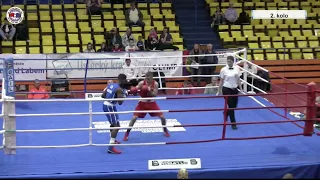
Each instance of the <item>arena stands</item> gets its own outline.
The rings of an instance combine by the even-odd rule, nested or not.
[[[90,41],[96,49],[106,40],[106,33],[110,31],[113,27],[118,27],[121,36],[126,31],[125,20],[125,10],[130,7],[130,4],[114,4],[104,3],[102,6],[102,15],[88,15],[85,4],[50,4],[28,5],[14,5],[24,10],[25,14],[25,23],[28,29],[29,40],[23,41],[1,41],[2,53],[12,53],[23,54],[28,53],[32,54],[45,53],[72,53],[83,52]],[[140,27],[132,27],[134,37],[138,38],[138,36],[146,37],[146,35],[152,27],[155,27],[159,35],[164,27],[169,27],[173,39],[174,45],[183,51],[183,41],[179,33],[179,26],[175,21],[175,14],[173,13],[171,3],[138,3],[138,7],[142,12],[145,25],[144,29]],[[1,21],[3,21],[7,10],[12,6],[8,5],[1,5]]]
[[[287,20],[251,20],[251,24],[241,25],[219,25],[219,34],[223,44],[226,47],[234,46],[241,47],[247,47],[251,49],[248,58],[254,60],[276,60],[291,59],[295,60],[320,58],[319,37],[318,31],[320,28],[319,19],[320,7],[320,3],[314,0],[310,0],[302,2],[294,1],[287,2],[275,0],[276,1],[256,1],[239,3],[234,1],[233,6],[239,14],[243,9],[250,15],[252,9],[259,10],[306,10],[307,12],[308,19],[304,20],[296,20],[291,19]],[[219,4],[213,0],[206,0],[211,12],[212,16]],[[229,7],[229,2],[223,2],[221,5],[222,13]]]

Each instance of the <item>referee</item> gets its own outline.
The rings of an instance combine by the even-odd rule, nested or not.
[[[237,88],[238,88],[242,91],[240,80],[241,73],[239,68],[236,66],[234,66],[234,57],[232,56],[228,56],[227,59],[227,66],[223,67],[220,72],[219,94],[228,95],[235,95],[239,92]],[[238,103],[238,97],[228,97],[228,99],[227,103],[229,108],[236,108]],[[236,123],[235,115],[234,110],[228,110],[227,114],[227,118],[229,115],[231,123]],[[232,129],[237,129],[237,128],[236,124],[232,124]]]

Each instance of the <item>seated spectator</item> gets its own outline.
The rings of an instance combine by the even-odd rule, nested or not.
[[[204,93],[205,94],[213,94],[218,95],[219,85],[218,81],[218,77],[215,76],[211,78],[211,83],[206,85],[206,87]]]
[[[218,32],[219,28],[219,24],[220,25],[225,23],[225,18],[223,13],[219,7],[218,5],[216,9],[216,10],[213,16],[213,21],[211,25],[212,29],[213,27],[215,31]]]
[[[187,170],[183,168],[184,169],[180,169],[177,176],[177,179],[188,179],[188,171]]]
[[[112,52],[121,52],[122,51],[122,47],[121,49],[119,44],[115,44],[113,48],[112,47]]]
[[[49,94],[48,94],[46,89],[45,86],[41,85],[39,80],[37,78],[34,83],[34,87],[33,87],[29,90],[30,94],[28,94],[28,99],[46,99],[50,98]]]
[[[225,14],[226,23],[229,24],[234,24],[238,18],[238,14],[236,10],[233,8],[233,4],[231,1],[229,4],[229,8],[226,10],[224,14]]]
[[[218,66],[206,66],[201,68],[202,70],[201,69],[203,75],[214,75],[216,70],[216,67]],[[216,56],[205,56],[203,60],[203,64],[218,64],[218,57]],[[206,54],[217,54],[213,49],[213,45],[211,44],[207,44],[207,50],[203,53]],[[211,82],[211,78],[209,77],[210,78],[205,77],[206,82],[209,83]]]
[[[139,50],[139,49],[135,43],[133,39],[131,39],[129,40],[129,44],[125,49],[125,51],[135,51]]]
[[[255,78],[256,77],[248,73],[247,74],[247,81],[249,84],[253,84],[251,85],[257,86],[257,82]],[[248,63],[248,71],[253,74],[256,75],[257,75],[257,68],[256,66],[252,66],[252,65]],[[251,87],[250,85],[246,86],[249,88],[246,90],[251,91]]]
[[[91,15],[101,15],[102,11],[101,13],[101,7],[102,5],[100,0],[89,0],[87,1],[87,5],[88,13]]]
[[[10,22],[6,19],[8,18],[4,18],[4,24],[1,25],[0,32],[1,40],[5,40],[6,41],[11,40],[14,38],[16,31],[16,27],[15,29],[14,25],[8,23]]]
[[[125,49],[129,44],[129,40],[132,39],[133,39],[135,43],[136,41],[133,35],[132,36],[132,32],[130,28],[127,28],[126,32],[122,37],[122,44]]]
[[[203,57],[188,57],[187,62],[188,60],[188,64],[192,65],[203,64]],[[191,75],[201,75],[202,73],[202,67],[196,66],[192,67],[190,67],[191,73]],[[193,49],[191,50],[189,54],[192,55],[200,55],[204,53],[199,49],[199,45],[197,44],[195,44]],[[193,77],[192,76],[191,81],[193,85],[196,80],[197,82],[197,86],[200,86],[200,82],[201,78],[199,77]]]
[[[93,49],[93,45],[90,43],[87,44],[87,49],[83,51],[85,52],[83,53],[92,53],[96,51]]]
[[[143,21],[143,15],[139,9],[135,7],[135,2],[131,2],[130,5],[131,6],[130,9],[127,10],[125,15],[126,19],[126,26],[129,26],[130,28],[134,25],[143,27],[145,25]]]
[[[108,51],[106,43],[102,43],[100,49],[96,52],[107,52]]]
[[[167,27],[166,26],[163,30],[163,32],[160,37],[160,41],[159,46],[161,50],[168,49],[172,49],[177,50],[178,48],[174,46],[173,45],[173,39]]]
[[[107,37],[106,35],[107,39],[108,49],[113,49],[116,44],[119,45],[122,49],[122,40],[121,36],[120,36],[118,31],[117,28],[113,28],[108,34],[107,32]]]
[[[157,33],[155,29],[153,28],[149,30],[151,31],[150,32],[148,36],[147,43],[147,49],[150,50],[154,50],[158,49],[158,44],[159,42]]]
[[[125,63],[123,66],[123,75],[124,73],[127,77],[127,78],[131,84],[133,86],[137,86],[138,84],[138,80],[137,80],[139,69],[135,68],[135,66],[131,63],[131,59],[127,59],[126,58]]]
[[[181,89],[176,91],[176,95],[192,94],[195,94],[195,90],[193,89]],[[189,82],[191,81],[186,80],[178,87],[181,88],[188,88],[193,87],[191,83]]]
[[[144,51],[145,49],[145,44],[143,38],[142,40],[142,36],[139,36],[138,39],[137,46],[139,51]]]
[[[245,24],[250,24],[250,18],[248,14],[246,13],[244,9],[243,10],[239,15],[239,18],[237,19],[236,24],[240,25]]]
[[[282,179],[294,179],[293,175],[290,173],[288,173],[284,175]]]

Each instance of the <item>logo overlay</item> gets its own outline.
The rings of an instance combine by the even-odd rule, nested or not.
[[[24,18],[24,14],[23,10],[18,7],[10,7],[12,8],[8,9],[6,16],[7,20],[12,24],[18,24],[22,22]]]
[[[86,93],[85,95],[85,99],[95,99],[93,100],[98,99],[104,99],[101,97],[102,93]]]
[[[161,120],[137,120],[135,124],[136,127],[147,127],[145,128],[133,128],[131,131],[146,133],[154,133],[163,132],[163,129],[161,128],[147,128],[150,127],[161,126]],[[93,122],[94,129],[95,128],[108,128],[110,127],[110,123],[105,121],[101,121],[97,122]],[[185,131],[187,130],[183,127],[168,127],[168,130],[171,132],[178,132]],[[181,125],[181,123],[176,119],[167,119],[167,124],[168,126],[177,125]],[[129,127],[129,122],[131,121],[120,121],[120,126],[123,127]],[[107,130],[99,130],[96,132],[101,133],[109,133],[109,131]],[[126,129],[120,129],[119,132],[126,132]]]
[[[201,162],[200,158],[191,158],[189,159],[171,159],[153,160],[149,160],[148,163],[148,169],[151,170],[160,170],[175,169],[179,169],[183,168],[188,169],[201,169]]]

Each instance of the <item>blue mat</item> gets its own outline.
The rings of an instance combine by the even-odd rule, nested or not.
[[[280,178],[286,173],[292,173],[298,178],[320,178],[320,145],[318,136],[306,137],[301,136],[287,138],[235,141],[223,141],[207,143],[175,145],[145,146],[120,146],[123,154],[119,155],[108,154],[105,147],[90,147],[55,149],[18,149],[16,155],[1,155],[0,178],[28,178],[32,177],[77,178],[176,178],[177,170],[166,170],[148,171],[148,160],[190,158],[201,158],[202,168],[198,170],[190,170],[189,178]],[[171,138],[164,137],[161,132],[152,132],[152,129],[133,131],[128,142],[123,143],[167,142],[178,141],[206,140],[220,138],[222,133],[222,127],[189,127],[185,128],[171,129]],[[61,145],[84,144],[88,143],[89,137],[89,131],[79,132],[22,133],[17,134],[17,145],[21,146],[34,145],[42,146],[47,145]],[[71,128],[87,128],[89,124],[89,116],[58,116],[54,117],[33,117],[17,118],[17,129],[23,130],[30,129]],[[238,126],[238,130],[232,130],[231,127],[227,127],[226,137],[243,137],[277,135],[300,133],[302,129],[290,122],[281,124],[243,125]],[[47,102],[39,102],[37,103],[16,103],[17,114],[30,113],[88,112],[88,102],[61,102],[57,103]],[[220,123],[224,120],[221,112],[199,112],[169,113],[165,114],[169,124],[197,124]],[[159,100],[158,104],[164,110],[219,108],[223,108],[223,99],[188,99],[186,100]],[[236,111],[237,122],[253,122],[277,120],[284,119],[268,110],[248,110]],[[262,106],[258,102],[271,107],[271,104],[261,97],[256,97],[256,101],[250,97],[240,97],[238,107],[257,107]],[[93,143],[109,143],[109,133],[100,131],[93,133]],[[103,114],[93,117],[94,127],[107,127],[106,118]],[[121,111],[133,111],[137,101],[127,101],[117,109]],[[154,125],[159,122],[148,116],[140,123]],[[131,119],[132,114],[123,114],[119,116],[125,125]],[[92,111],[101,112],[102,108],[102,102],[94,102]],[[122,140],[124,133],[120,132],[117,140]],[[283,114],[283,110],[276,110]]]

